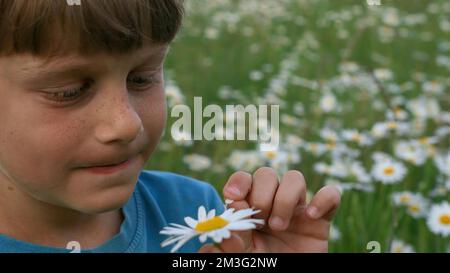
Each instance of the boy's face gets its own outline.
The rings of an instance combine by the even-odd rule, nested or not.
[[[133,191],[138,176],[160,139],[165,125],[166,115],[166,107],[163,86],[163,63],[168,46],[162,45],[149,45],[129,54],[113,55],[101,54],[90,56],[68,55],[47,60],[27,55],[17,55],[0,57],[0,197],[8,188],[10,198],[33,198],[43,202],[87,213],[98,213],[118,208],[125,203]],[[88,166],[108,165],[129,160],[130,164],[124,169],[107,174],[93,172]]]

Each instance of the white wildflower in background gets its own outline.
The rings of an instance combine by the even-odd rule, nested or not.
[[[351,129],[347,130],[343,130],[342,133],[342,138],[348,141],[354,142],[362,146],[368,146],[372,144],[373,142],[371,138],[367,135],[363,133],[360,133],[358,130],[354,129]]]
[[[395,151],[395,155],[399,158],[409,162],[417,166],[423,165],[425,162],[427,158],[427,153],[425,149],[416,143],[415,142],[407,141],[401,141],[396,144],[394,149]]]
[[[183,162],[188,165],[191,170],[196,171],[202,171],[210,168],[211,166],[211,159],[208,157],[202,155],[196,154],[191,154],[183,157]]]
[[[422,96],[415,99],[409,100],[407,104],[408,110],[416,117],[422,119],[438,119],[441,113],[440,106],[437,100],[433,98],[429,98],[424,96]]]
[[[404,165],[400,162],[390,159],[392,160],[386,160],[380,161],[375,163],[372,170],[372,174],[375,180],[379,181],[385,184],[391,184],[398,183],[402,181],[406,174],[406,169]]]
[[[336,97],[330,92],[328,92],[324,94],[320,100],[319,104],[322,111],[326,112],[326,113],[335,111],[337,109],[338,103]]]
[[[443,202],[439,204],[432,205],[430,211],[428,215],[427,222],[428,227],[433,233],[444,236],[450,236],[450,204],[447,202]]]
[[[258,151],[246,151],[236,150],[231,153],[227,160],[228,164],[232,169],[237,170],[253,171],[254,170],[259,166],[260,166],[265,163],[264,162],[261,158],[261,157]]]
[[[264,76],[263,72],[256,70],[252,71],[251,70],[249,77],[252,81],[259,81],[263,79],[264,77]]]
[[[168,107],[172,107],[179,104],[184,104],[185,100],[185,98],[180,88],[174,83],[170,81],[166,84],[165,88],[165,92],[168,103]]]
[[[431,81],[423,83],[422,88],[425,93],[436,95],[441,95],[444,91],[445,87],[440,83],[436,81]]]
[[[420,194],[416,194],[412,200],[409,203],[406,208],[407,208],[407,213],[414,218],[421,218],[426,216],[428,212],[429,206],[429,202]]]
[[[413,247],[409,244],[407,244],[400,240],[396,239],[394,240],[393,241],[391,245],[390,252],[391,253],[413,253],[415,252]]]
[[[402,192],[393,193],[392,195],[392,199],[395,205],[401,205],[405,206],[409,204],[413,200],[414,196],[414,195],[412,192],[408,191],[404,191]]]
[[[231,231],[242,231],[256,228],[256,224],[264,224],[264,220],[247,218],[260,212],[259,210],[247,209],[239,210],[237,211],[233,208],[228,209],[220,215],[216,216],[215,208],[207,213],[204,206],[200,206],[198,210],[198,218],[194,219],[190,217],[185,217],[184,220],[187,226],[172,223],[159,232],[170,237],[161,243],[162,248],[175,243],[175,246],[171,249],[171,253],[175,252],[191,239],[198,236],[201,243],[204,243],[209,238],[213,239],[215,243],[221,243],[223,239],[231,238]]]
[[[440,172],[450,178],[450,150],[445,154],[440,154],[435,157],[435,163]]]
[[[361,163],[362,162],[354,161],[356,162],[352,162],[349,168],[349,174],[355,177],[358,183],[359,182],[364,183],[368,183],[372,181],[370,174],[367,172]]]
[[[174,130],[171,134],[175,144],[181,146],[192,146],[193,144],[193,142],[192,137],[190,133],[184,131],[180,132],[181,131]]]
[[[377,79],[381,81],[388,81],[393,79],[393,75],[392,71],[386,68],[379,68],[374,70],[374,74]]]

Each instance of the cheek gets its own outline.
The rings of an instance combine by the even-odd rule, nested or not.
[[[154,149],[158,143],[164,130],[166,123],[167,114],[165,94],[162,88],[156,92],[155,92],[145,98],[140,100],[136,102],[137,107],[136,108],[138,112],[142,122],[144,129],[145,136],[149,141],[149,153],[151,153]]]
[[[70,156],[78,145],[81,136],[80,132],[83,125],[78,122],[69,122],[52,118],[46,113],[42,113],[38,111],[29,111],[25,113],[14,113],[14,122],[8,122],[6,127],[2,128],[0,137],[1,141],[0,146],[0,165],[4,171],[8,173],[11,177],[15,177],[20,181],[32,181],[33,184],[43,186],[53,186],[60,181],[64,180],[70,161]]]

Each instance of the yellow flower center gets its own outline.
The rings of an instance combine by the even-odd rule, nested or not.
[[[336,143],[332,141],[330,143],[329,141],[326,145],[329,150],[334,150],[332,149],[336,148]]]
[[[407,195],[402,196],[400,198],[400,202],[403,203],[408,203],[411,199],[411,197]]]
[[[428,144],[428,138],[427,137],[423,137],[419,139],[419,142],[424,145]]]
[[[399,246],[396,246],[393,250],[394,253],[402,253],[403,251],[403,247]]]
[[[226,226],[229,222],[222,218],[218,216],[217,216],[202,222],[200,222],[196,225],[195,230],[199,232],[206,232],[222,228]]]
[[[387,167],[384,169],[384,174],[387,175],[392,175],[394,173],[395,169],[391,166]]]
[[[420,211],[420,207],[416,205],[411,205],[410,207],[409,205],[409,210],[414,213],[415,212],[419,212]]]
[[[388,124],[387,125],[389,129],[396,129],[397,127],[397,123],[395,122],[388,122]]]
[[[443,214],[445,215],[441,215],[439,219],[440,223],[446,225],[450,225],[450,214]]]
[[[353,134],[355,135],[352,135],[351,139],[356,142],[361,142],[362,138],[361,135],[357,134]]]
[[[276,152],[274,151],[267,151],[266,154],[267,158],[272,159],[274,159],[276,156]]]

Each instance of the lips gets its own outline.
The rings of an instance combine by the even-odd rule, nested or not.
[[[90,167],[112,167],[123,164],[124,163],[128,161],[130,159],[125,159],[125,160],[117,162],[110,163],[100,164],[92,166]]]
[[[96,174],[110,174],[118,172],[122,170],[128,169],[135,161],[137,157],[135,156],[124,161],[120,162],[117,164],[100,164],[88,167],[85,167],[81,169]]]
[[[104,159],[93,160],[83,165],[82,164],[82,168],[106,167],[113,167],[119,165],[120,165],[137,156],[138,153],[130,153],[126,154],[110,156],[105,156],[103,157]]]

